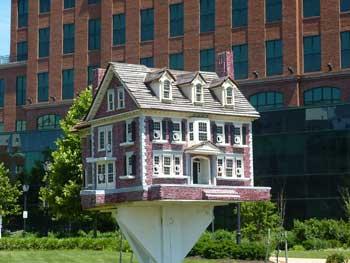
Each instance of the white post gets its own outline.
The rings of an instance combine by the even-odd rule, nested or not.
[[[2,237],[2,215],[0,215],[0,240]]]

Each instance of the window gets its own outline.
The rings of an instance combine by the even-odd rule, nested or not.
[[[50,28],[42,28],[40,29],[39,30],[39,57],[47,57],[49,56],[50,44]]]
[[[108,169],[107,170],[108,174],[107,172],[107,177],[108,183],[110,183],[114,181],[114,164],[112,163],[108,163],[107,166]]]
[[[192,122],[190,123],[189,124],[189,135],[190,141],[194,141],[194,123]]]
[[[266,41],[266,72],[267,76],[283,74],[283,48],[282,41],[280,40],[273,40],[269,41]]]
[[[246,0],[232,0],[232,27],[238,27],[247,26],[248,22],[248,1]]]
[[[96,166],[97,172],[96,170],[97,178],[97,182],[98,186],[102,187],[105,189],[110,189],[115,188],[114,181],[115,183],[115,167],[114,162],[98,162]]]
[[[184,33],[184,10],[183,3],[178,3],[180,4],[174,4],[170,5],[170,35],[171,37],[182,36]]]
[[[99,4],[101,0],[88,0],[88,4]]]
[[[38,130],[46,130],[55,129],[59,129],[60,127],[59,123],[61,118],[59,115],[49,114],[51,115],[46,115],[42,116],[37,119],[37,124]]]
[[[164,155],[163,158],[163,172],[165,176],[170,175],[171,175],[172,167],[172,157],[169,155]]]
[[[0,122],[0,133],[3,133],[4,131],[4,123],[2,122]]]
[[[125,23],[125,14],[118,14],[113,16],[113,45],[121,45],[125,44],[126,37],[126,33],[125,28],[126,30]]]
[[[236,158],[236,177],[238,178],[242,178],[243,176],[243,159],[241,158]]]
[[[203,32],[208,32],[216,30],[215,29],[215,0],[200,0],[200,32],[205,33]]]
[[[169,80],[165,80],[163,83],[163,99],[170,100],[172,99],[171,88],[171,84]]]
[[[106,182],[106,178],[105,173],[106,169],[105,164],[97,164],[97,183],[100,184],[105,184]]]
[[[136,156],[131,152],[127,152],[125,158],[125,170],[126,176],[135,176],[136,174]]]
[[[25,105],[26,103],[26,76],[17,76],[16,81],[16,105],[18,106]]]
[[[38,87],[38,102],[44,102],[48,101],[49,93],[49,77],[48,72],[42,72],[44,73],[40,73],[37,75]]]
[[[208,123],[204,122],[199,122],[198,125],[198,135],[199,141],[207,141],[208,139]]]
[[[124,109],[125,107],[125,93],[124,88],[119,88],[117,92],[118,96],[117,105],[118,103],[118,109]]]
[[[265,0],[266,18],[266,22],[276,22],[281,21],[282,17],[282,0]]]
[[[218,157],[220,158],[217,159],[217,175],[218,177],[222,177],[224,173],[224,162],[223,158]]]
[[[225,93],[226,105],[233,105],[233,88],[231,87],[227,87]]]
[[[50,12],[51,0],[40,0],[40,13],[43,13]]]
[[[175,176],[180,176],[181,174],[181,172],[182,168],[181,170],[182,157],[178,155],[179,156],[174,156],[174,172]]]
[[[233,135],[234,140],[233,143],[235,145],[242,145],[242,126],[238,126],[236,125],[234,126]]]
[[[284,100],[283,95],[282,93],[271,91],[273,92],[262,92],[251,96],[249,100],[256,110],[260,111],[272,109],[282,108],[284,105]]]
[[[75,49],[75,25],[73,24],[65,24],[63,27],[63,53],[66,54],[73,53]]]
[[[303,16],[305,17],[309,17],[320,16],[320,0],[303,0]]]
[[[166,138],[163,138],[162,123],[161,121],[153,121],[153,139],[156,140],[161,140]]]
[[[348,32],[341,32],[341,64],[342,68],[350,68],[350,31],[346,31]]]
[[[141,41],[146,41],[153,40],[154,36],[154,12],[153,8],[149,8],[151,9],[147,9],[141,10]]]
[[[319,71],[321,70],[321,49],[320,36],[319,35],[315,36],[304,37],[304,72],[308,72]]]
[[[143,65],[147,66],[148,67],[152,67],[150,68],[154,67],[154,62],[153,57],[149,57],[145,58],[141,58],[140,60],[140,64]]]
[[[183,175],[182,168],[182,156],[177,154],[169,153],[161,155],[162,154],[154,153],[153,156],[153,176],[163,176],[167,177],[176,176],[181,176]]]
[[[170,64],[170,68],[176,70],[183,70],[184,68],[184,60],[183,53],[178,53],[174,54],[170,54],[169,58]]]
[[[200,51],[200,70],[203,71],[209,71],[214,72],[215,70],[215,53],[214,49],[206,49]]]
[[[74,95],[74,69],[67,69],[62,71],[62,99],[64,100],[69,99],[73,99]]]
[[[114,111],[115,107],[115,99],[114,97],[115,95],[113,87],[112,89],[108,89],[107,94],[107,111]]]
[[[160,172],[160,157],[161,159],[160,155],[154,155],[153,158],[153,175],[155,176],[159,176]]]
[[[28,0],[18,0],[18,27],[26,27],[28,24]]]
[[[233,159],[230,159],[226,158],[226,177],[232,178],[233,176]]]
[[[16,132],[19,132],[26,131],[26,121],[24,120],[16,120]]]
[[[100,19],[90,19],[89,22],[88,39],[88,44],[89,50],[96,50],[100,49],[100,43],[101,27],[101,23]]]
[[[26,61],[28,57],[28,45],[27,41],[21,41],[23,42],[18,42],[17,45],[17,61]]]
[[[98,65],[89,65],[88,68],[88,85],[91,85],[93,83],[94,77],[94,70],[98,68],[100,66]]]
[[[99,151],[110,150],[112,147],[112,126],[106,126],[102,127],[99,127],[98,130],[98,149]]]
[[[214,142],[215,141],[219,144],[224,144],[225,142],[225,131],[224,124],[217,124],[215,125],[216,129],[216,138],[214,138]]]
[[[350,0],[340,0],[340,11],[342,12],[346,12],[350,11]]]
[[[217,158],[217,177],[224,178],[232,179],[236,178],[238,179],[243,177],[243,158],[241,157],[234,157],[229,156],[224,158],[224,156],[221,156]]]
[[[133,143],[135,141],[136,133],[136,128],[135,121],[131,120],[127,120],[126,122],[125,120],[125,143]]]
[[[182,141],[182,123],[179,121],[173,121],[172,124],[171,130],[172,136],[171,140],[177,142]]]
[[[244,44],[240,45],[236,45],[232,47],[234,59],[234,71],[235,79],[244,79],[248,78],[248,46],[247,44]]]
[[[4,107],[4,103],[5,89],[5,83],[4,79],[0,79],[0,107]]]
[[[320,87],[316,88],[313,88],[304,92],[304,104],[305,106],[309,105],[330,104],[335,104],[341,102],[341,92],[339,88],[333,87]]]
[[[75,0],[64,0],[64,9],[74,8],[75,6]]]
[[[194,102],[198,103],[202,103],[203,101],[203,88],[201,84],[197,84],[195,87],[195,98]]]

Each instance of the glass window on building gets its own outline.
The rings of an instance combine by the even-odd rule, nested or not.
[[[39,10],[40,8],[40,13],[45,13],[50,12],[51,4],[51,0],[40,0],[40,5]]]
[[[154,38],[154,9],[152,8],[148,9],[141,10],[141,41],[146,41],[153,40]]]
[[[171,37],[182,36],[184,33],[184,7],[183,3],[178,3],[180,4],[174,4],[170,5],[170,35]]]
[[[244,44],[240,45],[236,45],[232,47],[234,60],[234,71],[235,79],[244,79],[248,78],[248,46],[247,44]]]
[[[60,127],[59,123],[61,118],[59,115],[49,114],[50,115],[46,115],[40,116],[37,120],[37,126],[38,130],[46,130],[59,129]]]
[[[304,104],[305,106],[312,105],[320,105],[333,104],[340,103],[341,101],[341,92],[339,88],[333,87],[317,87],[305,91],[304,94]]]
[[[344,68],[350,68],[350,31],[345,31],[347,32],[341,32],[341,67]]]
[[[88,0],[88,4],[99,4],[101,0]]]
[[[0,122],[0,133],[3,133],[4,131],[4,123],[2,122]]]
[[[205,71],[214,72],[215,70],[215,50],[213,49],[205,49],[200,51],[200,69],[201,71]]]
[[[49,93],[49,76],[48,72],[41,72],[43,73],[38,73],[37,77],[38,85],[38,102],[44,102],[48,101]]]
[[[75,6],[75,0],[64,0],[64,9],[74,8]]]
[[[28,26],[28,0],[18,0],[18,27],[24,27]]]
[[[16,132],[21,132],[26,131],[26,121],[24,120],[16,120]]]
[[[75,24],[73,23],[71,24],[65,24],[63,27],[63,53],[65,54],[74,53],[75,49]]]
[[[26,61],[28,57],[28,42],[26,41],[22,41],[17,43],[17,61]]]
[[[153,57],[148,57],[144,58],[141,58],[140,60],[140,64],[143,65],[147,66],[148,67],[152,67],[150,68],[154,67],[154,61]]]
[[[16,105],[18,106],[25,105],[26,103],[26,76],[24,75],[22,76],[17,76],[16,81]]]
[[[178,53],[174,54],[170,54],[169,58],[170,64],[170,68],[176,70],[183,70],[184,68],[184,58],[183,53]]]
[[[282,0],[265,0],[266,19],[266,22],[276,22],[281,21],[282,17]]]
[[[98,17],[98,19],[90,19],[88,25],[89,23],[88,32],[88,44],[89,50],[96,50],[100,49],[100,45],[101,29],[101,21]]]
[[[42,28],[40,29],[39,30],[39,57],[47,57],[49,56],[50,48],[50,28]]]
[[[88,85],[91,85],[93,83],[94,75],[94,70],[98,68],[100,66],[98,65],[89,65],[88,68]]]
[[[340,0],[340,11],[342,12],[346,12],[350,11],[350,0]]]
[[[72,69],[67,69],[62,71],[62,99],[64,100],[69,99],[73,99],[74,95],[74,70]]]
[[[5,89],[5,83],[4,79],[0,79],[0,107],[4,107],[4,103]]]
[[[246,0],[232,0],[232,27],[238,27],[247,26],[248,24],[248,1]]]
[[[303,15],[305,18],[310,17],[320,16],[320,0],[303,0]]]
[[[126,38],[126,33],[125,14],[118,14],[113,16],[113,45],[121,45],[125,44]]]
[[[283,72],[283,45],[281,40],[272,40],[270,41],[266,41],[266,72],[267,76],[278,75],[282,74]]]
[[[318,36],[314,36],[304,37],[304,72],[309,72],[320,71],[321,69],[321,42],[319,34]]]
[[[215,0],[200,0],[200,32],[204,33],[205,32],[210,32],[215,30]]]
[[[253,95],[249,97],[250,102],[254,107],[256,110],[261,111],[267,110],[276,109],[284,107],[284,97],[282,93],[273,91],[269,91],[271,92],[261,92]]]

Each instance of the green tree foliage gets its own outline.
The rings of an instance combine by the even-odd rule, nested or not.
[[[242,229],[243,236],[251,241],[262,240],[267,235],[268,229],[274,230],[278,228],[281,224],[281,220],[279,215],[275,204],[266,200],[265,202],[252,202],[242,203],[241,207]]]
[[[5,216],[16,214],[20,211],[20,207],[18,204],[18,198],[20,197],[21,193],[19,189],[19,184],[17,183],[11,183],[9,177],[9,172],[5,167],[3,163],[0,163],[0,216],[7,217]]]
[[[41,199],[46,201],[49,205],[50,211],[55,218],[67,220],[70,222],[80,219],[83,215],[80,203],[80,196],[79,194],[82,187],[83,179],[83,174],[80,139],[78,134],[72,132],[72,128],[86,115],[92,102],[92,97],[91,90],[86,90],[84,91],[75,99],[73,104],[65,118],[61,121],[60,125],[64,136],[56,141],[57,150],[53,152],[51,156],[52,158],[48,171],[44,179],[45,186],[40,189]]]

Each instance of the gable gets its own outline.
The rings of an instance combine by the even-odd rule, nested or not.
[[[204,142],[206,143],[201,143],[188,148],[186,151],[187,152],[193,154],[198,154],[217,155],[222,153],[222,152],[217,146],[210,142]]]

